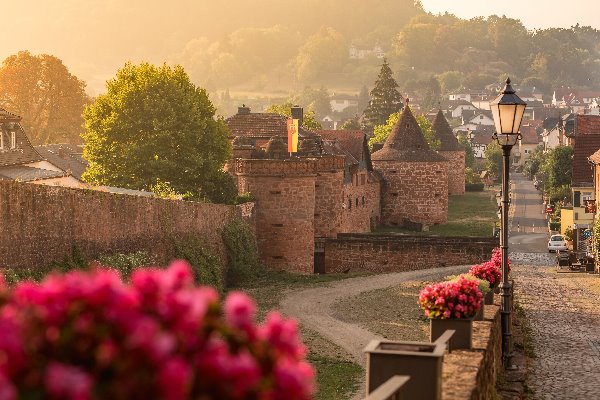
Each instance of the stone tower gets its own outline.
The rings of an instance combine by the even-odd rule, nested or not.
[[[430,149],[414,116],[409,107],[405,107],[397,123],[381,149],[373,153],[371,157],[374,169],[381,174],[383,180],[381,200],[381,224],[388,226],[402,226],[412,222],[421,223],[425,225],[441,224],[447,222],[448,200],[448,162],[441,156]]]
[[[256,239],[261,261],[271,269],[307,274],[313,273],[314,257],[315,185],[317,173],[317,160],[313,158],[302,159],[298,158],[289,159],[235,159],[235,174],[237,178],[239,193],[250,192],[256,200]],[[273,151],[277,152],[281,146],[273,142]]]
[[[433,129],[437,138],[441,141],[441,146],[438,153],[449,162],[448,173],[448,191],[450,195],[462,195],[465,191],[465,151],[458,142],[441,110],[438,111],[433,125]]]

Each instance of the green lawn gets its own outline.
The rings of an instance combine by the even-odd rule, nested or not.
[[[459,196],[450,196],[448,204],[448,223],[441,225],[431,226],[429,231],[425,232],[414,232],[401,228],[383,227],[377,230],[376,233],[385,233],[394,232],[423,235],[462,236],[491,236],[494,224],[498,220],[497,215],[497,205],[494,195],[494,191],[485,191],[483,192],[467,192],[463,195]]]

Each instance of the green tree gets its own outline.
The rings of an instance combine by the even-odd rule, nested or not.
[[[341,129],[344,130],[360,130],[362,129],[360,124],[357,118],[352,118],[347,120],[341,125]]]
[[[330,27],[322,27],[316,34],[312,35],[300,49],[296,60],[297,70],[297,79],[302,82],[314,82],[323,78],[324,74],[336,72],[342,68],[343,64],[347,57],[347,45],[342,35],[334,29]]]
[[[500,179],[502,175],[503,159],[502,148],[493,140],[486,148],[484,153],[485,161],[485,166],[486,170],[490,172],[496,179]]]
[[[231,178],[223,170],[224,163],[232,156],[226,125],[222,119],[215,119],[215,109],[204,90],[193,85],[182,67],[156,66],[146,63],[138,65],[128,63],[117,72],[116,78],[107,81],[107,92],[84,110],[85,134],[84,156],[90,163],[83,177],[88,182],[99,185],[108,185],[136,189],[152,189],[160,182],[174,192],[184,194],[191,199],[203,199],[219,202],[233,202],[236,192]]]
[[[374,128],[374,135],[369,140],[368,147],[372,150],[375,143],[384,143],[390,134],[394,126],[398,122],[400,115],[399,111],[395,113],[391,114],[386,123],[382,125],[376,125]],[[431,122],[423,115],[418,115],[416,120],[429,146],[433,150],[440,149],[441,143],[435,136]]]
[[[303,89],[303,91],[289,99],[290,102],[296,104],[302,104],[314,112],[316,118],[322,118],[332,113],[330,100],[330,96],[326,88],[322,85],[318,90],[308,86]]]
[[[362,115],[368,106],[369,104],[370,98],[368,88],[364,85],[363,85],[359,93],[358,98],[358,115]]]
[[[5,59],[0,68],[0,106],[22,117],[21,124],[33,144],[60,143],[80,143],[83,123],[82,112],[89,99],[85,92],[85,83],[69,72],[60,59],[50,55],[33,55],[26,51],[22,51]]]
[[[475,163],[475,155],[472,147],[465,133],[458,133],[457,138],[459,143],[465,150],[465,166],[469,168],[473,168]]]
[[[370,93],[372,99],[364,113],[366,124],[370,126],[382,125],[386,124],[390,115],[402,109],[403,105],[403,99],[397,88],[398,84],[393,77],[392,71],[386,59],[384,59],[380,72],[373,89]]]
[[[318,130],[323,129],[321,125],[316,119],[314,111],[310,110],[304,110],[303,121],[302,126],[307,129],[312,130]],[[274,104],[269,106],[265,112],[270,113],[280,114],[291,118],[291,109],[293,105],[290,101],[282,104]]]
[[[528,158],[524,163],[523,172],[531,179],[535,177],[540,169],[546,158],[546,153],[544,153],[544,149],[543,145],[540,145],[535,148],[533,152],[531,152]]]
[[[562,186],[571,184],[572,167],[573,147],[569,146],[558,146],[550,151],[547,155],[544,162],[541,167],[547,175],[546,190],[557,190]]]

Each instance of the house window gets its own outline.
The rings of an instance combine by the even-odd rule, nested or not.
[[[573,196],[573,206],[576,207],[580,207],[581,205],[581,192],[579,191],[574,191]]]
[[[16,132],[11,132],[11,149],[15,149],[16,147]]]

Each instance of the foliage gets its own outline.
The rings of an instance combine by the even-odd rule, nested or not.
[[[484,153],[485,159],[485,166],[486,170],[490,172],[496,179],[500,179],[502,177],[503,159],[502,147],[493,140],[486,148]]]
[[[549,152],[542,166],[547,175],[546,189],[552,188],[556,189],[562,186],[571,184],[572,163],[573,155],[573,147],[569,146],[558,146]]]
[[[547,193],[551,202],[555,202],[560,201],[567,199],[571,199],[572,193],[570,185],[564,185],[557,188],[553,187],[547,188]]]
[[[302,126],[309,130],[318,130],[323,129],[321,125],[316,119],[315,114],[313,110],[307,109],[309,110],[304,110],[303,118],[303,122]],[[291,118],[291,108],[295,105],[291,102],[287,102],[282,104],[274,104],[269,106],[266,111],[268,113],[273,113],[283,115]]]
[[[0,361],[0,378],[4,398],[56,398],[79,399],[106,398],[164,398],[168,399],[207,398],[231,399],[254,398],[310,399],[314,391],[314,370],[305,360],[305,348],[299,339],[296,321],[283,319],[277,312],[270,313],[262,325],[255,325],[256,304],[242,292],[231,292],[221,304],[214,288],[194,286],[190,266],[178,260],[165,270],[148,268],[134,272],[130,285],[123,284],[117,272],[101,269],[91,272],[71,272],[63,276],[53,275],[39,284],[23,282],[11,290],[1,283],[2,303],[0,310],[0,324],[4,340],[0,341],[0,352],[5,355]]]
[[[565,239],[570,241],[573,240],[573,230],[571,226],[570,226],[566,228],[564,234]]]
[[[172,200],[177,199],[181,199],[182,195],[178,194],[169,184],[168,182],[164,182],[157,178],[156,184],[150,186],[150,191],[153,192],[156,197],[166,199],[170,199]]]
[[[82,112],[89,99],[85,92],[85,83],[70,73],[61,60],[54,56],[44,54],[40,55],[33,55],[26,51],[22,51],[15,55],[9,56],[4,60],[0,69],[0,106],[22,117],[21,124],[31,142],[35,145],[51,143],[80,143],[83,123]]]
[[[307,86],[300,92],[290,97],[289,101],[294,104],[304,105],[306,109],[314,112],[314,119],[322,118],[331,113],[332,111],[330,100],[330,96],[327,90],[323,85],[319,89],[315,89],[309,86]]]
[[[118,272],[120,276],[127,280],[136,269],[152,265],[153,261],[149,254],[144,251],[137,251],[137,252],[125,254],[120,253],[109,255],[104,255],[98,258],[98,263],[104,267]]]
[[[235,196],[235,187],[222,170],[225,163],[232,155],[225,121],[215,119],[215,109],[208,98],[206,91],[193,85],[181,66],[172,67],[165,65],[158,67],[145,63],[138,65],[127,63],[107,85],[107,93],[99,96],[94,104],[85,109],[84,156],[90,163],[83,177],[87,182],[135,189],[148,189],[159,180],[165,182],[177,193],[190,193],[193,199],[203,199],[232,203]]]
[[[380,72],[373,88],[370,93],[371,99],[364,113],[365,121],[367,125],[371,126],[384,125],[389,119],[391,114],[399,112],[403,107],[403,99],[397,88],[398,84],[393,77],[392,71],[386,59],[384,59]]]
[[[480,183],[465,183],[465,191],[472,192],[480,192],[484,190],[484,183]]]
[[[525,161],[523,169],[524,174],[531,179],[535,177],[544,162],[545,158],[544,148],[543,145],[539,145],[530,153],[528,159]]]
[[[347,45],[343,36],[333,28],[323,26],[320,30],[309,38],[299,50],[296,60],[297,67],[297,77],[299,81],[306,82],[313,82],[327,74],[336,72],[347,56]]]
[[[226,273],[226,281],[228,287],[238,287],[244,283],[264,273],[264,268],[259,260],[257,247],[250,226],[241,219],[234,219],[227,224],[223,229],[222,236],[227,252],[228,263]]]
[[[468,273],[466,274],[461,274],[457,276],[452,276],[446,277],[446,280],[451,281],[457,281],[461,278],[463,278],[474,281],[477,283],[479,291],[484,295],[490,291],[491,289],[488,281],[483,279],[478,278],[475,276]]]
[[[203,239],[197,235],[192,234],[189,234],[177,237],[174,236],[170,238],[170,249],[169,259],[182,259],[188,261],[193,272],[194,279],[196,283],[215,287],[218,291],[223,291],[225,287],[225,268],[222,264],[217,255],[210,250]]]
[[[361,130],[362,128],[357,118],[352,118],[347,120],[341,125],[341,129],[344,130]]]
[[[595,260],[600,260],[600,218],[597,218],[594,223],[593,226],[592,242],[593,252]]]
[[[370,149],[372,150],[375,143],[384,143],[391,133],[393,128],[397,123],[400,117],[400,112],[391,114],[384,125],[376,125],[374,128],[374,135],[369,140],[368,144]],[[415,118],[430,148],[436,150],[440,148],[441,144],[440,140],[436,137],[431,123],[425,116],[421,115]]]
[[[364,374],[362,368],[357,364],[353,362],[330,358],[317,355],[311,351],[307,359],[316,370],[318,392],[316,393],[315,400],[324,400],[350,398],[358,389],[358,383]]]
[[[254,196],[249,192],[245,192],[238,195],[236,198],[235,204],[237,205],[246,203],[251,202],[255,202],[256,200]]]
[[[466,167],[465,170],[465,182],[468,184],[478,184],[483,183],[481,178],[479,174],[475,173],[470,167]]]
[[[461,276],[455,281],[448,281],[428,285],[420,291],[418,302],[428,318],[433,319],[470,318],[474,316],[480,308],[484,296],[478,288],[478,282]]]
[[[492,256],[489,261],[483,263],[478,265],[473,265],[468,273],[480,279],[483,279],[489,282],[489,287],[494,288],[498,286],[502,278],[502,268],[501,251],[499,247],[493,250]],[[508,263],[509,271],[510,272],[511,263],[509,259]]]
[[[465,150],[465,166],[473,169],[475,162],[475,154],[470,142],[467,137],[465,133],[458,133],[457,138],[459,143]]]

